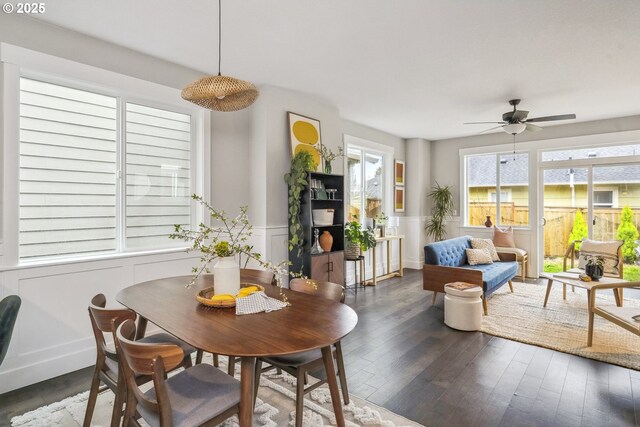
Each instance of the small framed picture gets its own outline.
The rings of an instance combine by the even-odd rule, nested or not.
[[[404,212],[405,210],[405,188],[400,186],[395,186],[394,203],[394,211],[397,212]]]
[[[321,144],[320,121],[291,112],[288,112],[288,117],[290,134],[291,150],[291,159],[302,150],[310,153],[315,166],[314,171],[323,172],[323,166],[320,151]]]
[[[395,173],[394,172],[395,180],[395,185],[398,186],[404,186],[405,184],[405,161],[395,160],[395,169],[394,167]]]

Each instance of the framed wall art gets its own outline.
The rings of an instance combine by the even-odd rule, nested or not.
[[[402,186],[406,185],[405,184],[405,161],[395,160],[394,172],[395,180],[395,185]]]
[[[404,212],[405,210],[405,188],[401,186],[395,186],[394,197],[394,211],[397,212]]]
[[[320,153],[321,143],[320,122],[312,118],[306,117],[292,112],[288,112],[288,118],[290,135],[291,149],[291,158],[302,151],[306,151],[310,153],[314,162],[314,171],[323,172],[322,159]]]

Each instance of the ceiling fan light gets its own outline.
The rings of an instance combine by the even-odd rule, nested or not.
[[[506,133],[514,135],[522,133],[526,128],[526,124],[522,123],[512,123],[510,124],[504,125],[502,128]]]
[[[258,97],[259,93],[257,89],[252,83],[227,76],[218,75],[214,76],[207,76],[193,82],[183,89],[181,94],[182,98],[199,106],[213,110],[227,112],[241,110],[253,104]]]

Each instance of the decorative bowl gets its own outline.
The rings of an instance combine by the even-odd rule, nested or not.
[[[335,209],[313,209],[312,212],[313,222],[314,226],[326,226],[333,225],[334,213]]]
[[[200,291],[196,296],[196,300],[200,303],[208,307],[223,308],[228,308],[235,307],[236,303],[234,298],[234,301],[212,301],[211,298],[214,294],[214,287],[209,287]],[[264,287],[260,285],[252,283],[240,283],[241,288],[251,286],[256,286],[259,291],[265,291]]]

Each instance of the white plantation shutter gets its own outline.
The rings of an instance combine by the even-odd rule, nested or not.
[[[188,115],[150,107],[127,103],[126,110],[126,246],[130,250],[146,247],[167,247],[185,244],[178,241],[172,241],[167,236],[174,231],[174,224],[190,225],[190,206],[191,186],[190,182],[191,132],[191,117]]]
[[[117,100],[113,97],[29,79],[21,78],[20,90],[20,212],[19,251],[20,259],[111,251],[116,250],[116,178]]]

